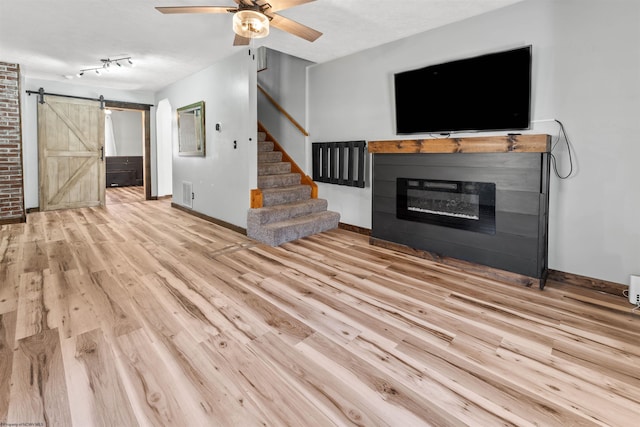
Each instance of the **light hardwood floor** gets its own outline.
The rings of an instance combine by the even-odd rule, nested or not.
[[[106,188],[105,197],[105,201],[106,205],[116,204],[121,203],[130,203],[144,201],[145,197],[144,186],[129,186],[125,187],[110,187]]]
[[[335,425],[398,426],[447,425],[634,426],[640,424],[640,317],[623,298],[607,297],[558,283],[549,283],[544,291],[496,282],[418,258],[369,245],[366,237],[339,229],[273,248],[170,207],[169,199],[95,208],[29,214],[27,223],[0,227],[0,423],[60,426],[326,426]]]

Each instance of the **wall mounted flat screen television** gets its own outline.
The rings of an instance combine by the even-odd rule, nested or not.
[[[429,133],[447,133],[461,131],[491,131],[528,129],[530,124],[532,50],[531,45],[521,48],[482,55],[398,73],[394,74],[395,94],[396,134]]]

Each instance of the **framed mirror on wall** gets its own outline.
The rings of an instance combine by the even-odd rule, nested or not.
[[[177,109],[178,119],[178,152],[180,156],[198,156],[205,157],[205,152],[206,139],[205,130],[205,105],[203,100]]]

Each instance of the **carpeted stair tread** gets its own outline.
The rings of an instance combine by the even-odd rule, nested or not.
[[[322,211],[302,216],[279,222],[272,223],[261,226],[255,233],[247,234],[250,237],[272,246],[277,246],[283,243],[298,239],[325,231],[337,228],[340,217],[340,213],[329,211]]]
[[[271,206],[288,203],[310,199],[311,197],[311,187],[307,185],[294,185],[290,186],[271,188],[266,188],[262,190],[263,202],[263,206]]]
[[[269,152],[274,150],[274,145],[273,141],[259,141],[258,144],[258,152]]]
[[[297,217],[319,212],[326,211],[328,203],[325,199],[318,199],[316,198],[284,204],[265,207],[250,210],[248,214],[248,228],[250,228],[266,224],[283,221]]]
[[[264,175],[268,175],[285,174],[291,173],[291,163],[287,162],[277,162],[273,163],[258,163],[258,176]]]
[[[282,158],[283,156],[282,152],[278,151],[267,151],[263,152],[258,152],[258,164],[267,163],[275,163],[282,162]]]
[[[290,173],[286,174],[264,175],[259,175],[257,180],[258,188],[262,189],[279,187],[288,186],[299,185],[301,181],[301,175],[298,173]]]

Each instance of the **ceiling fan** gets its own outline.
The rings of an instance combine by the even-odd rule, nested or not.
[[[233,13],[233,29],[235,33],[234,45],[249,45],[250,39],[266,37],[269,33],[269,26],[274,27],[312,42],[322,35],[321,32],[275,13],[279,11],[310,2],[316,0],[234,0],[238,7],[224,6],[188,6],[166,7],[155,7],[159,12],[166,14],[206,14]]]

